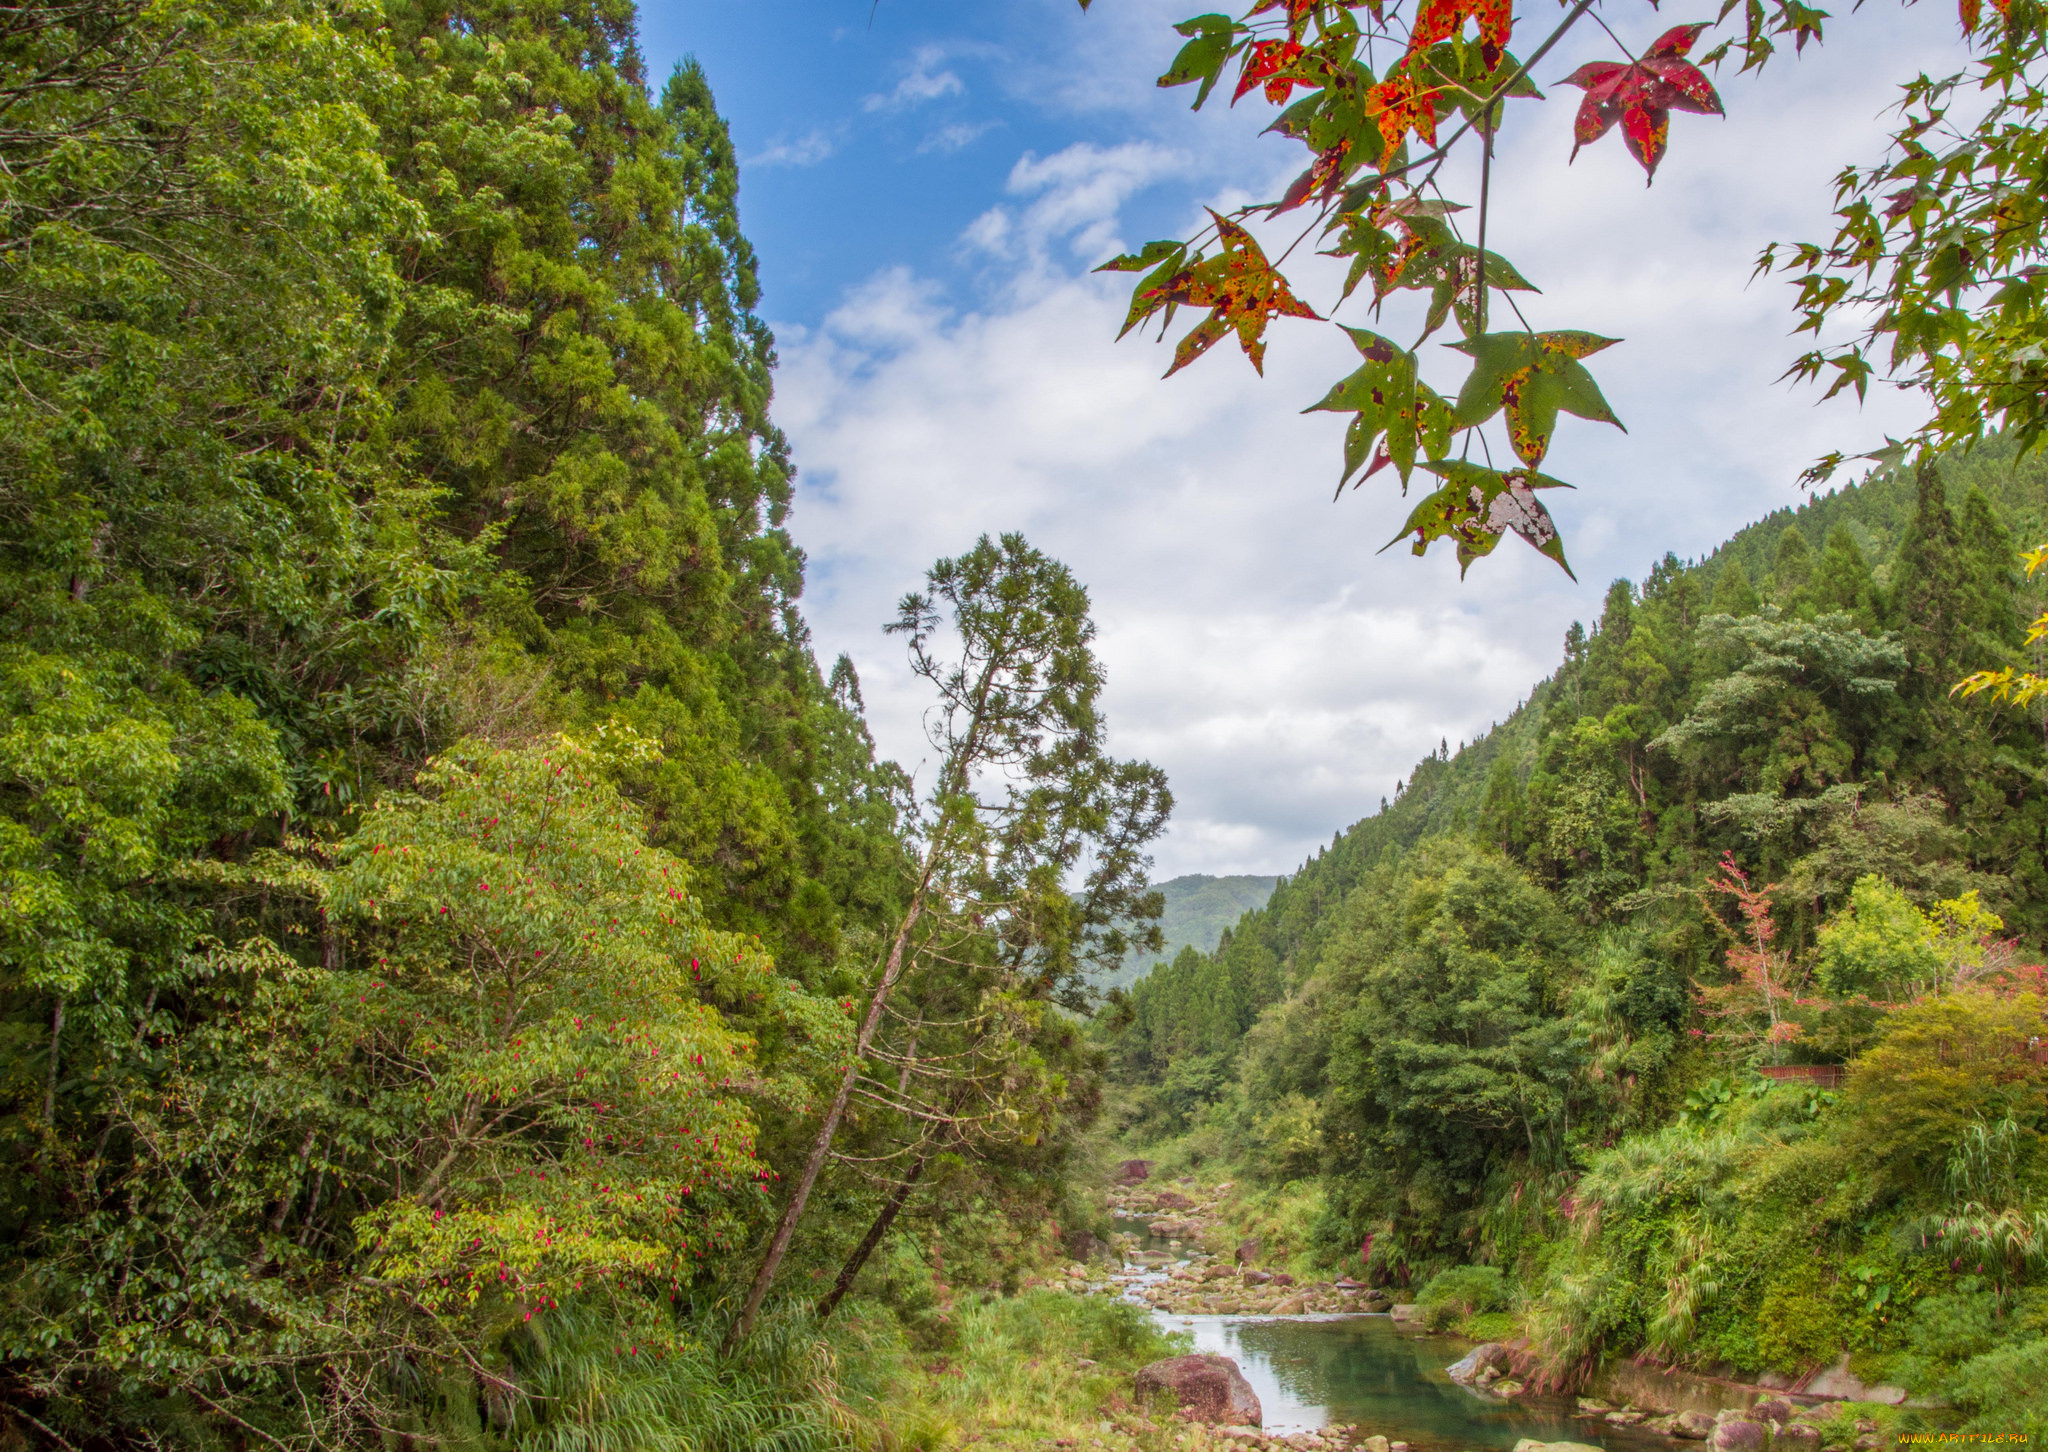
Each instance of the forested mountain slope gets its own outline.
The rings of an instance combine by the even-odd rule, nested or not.
[[[894,1320],[868,1327],[865,1392],[833,1376],[817,1328],[785,1329],[890,1198],[904,1108],[861,1099],[842,1136],[870,1156],[830,1166],[766,1327],[725,1361],[712,1352],[851,1045],[853,1002],[884,955],[914,874],[902,773],[875,759],[850,666],[821,671],[798,610],[805,562],[785,531],[793,465],[769,413],[773,351],[738,213],[735,151],[699,68],[647,77],[630,4],[335,7],[289,0],[70,1],[17,8],[0,26],[0,360],[0,1143],[0,1427],[13,1446],[826,1446],[883,1403]],[[1011,1140],[951,1141],[902,1224],[949,1237],[951,1273],[978,1288],[1016,1275],[1064,1188],[1060,1167],[1095,1100],[1095,1062],[1035,974],[1039,928],[1006,920],[947,944],[955,972],[912,977],[898,1011],[945,1018],[922,1042],[949,1063],[1003,1060]],[[1071,958],[1092,925],[1050,886],[1033,903]],[[1088,671],[1085,591],[1042,559]],[[944,1320],[937,1256],[908,1270],[916,1305]],[[940,1102],[974,1110],[981,1084],[954,1070]]]
[[[1561,668],[1480,741],[1426,758],[1383,810],[1339,835],[1209,954],[1188,952],[1133,987],[1106,1022],[1122,1121],[1136,1137],[1187,1134],[1183,1155],[1221,1154],[1261,1184],[1313,1184],[1322,1207],[1315,1239],[1332,1263],[1399,1285],[1472,1261],[1496,1267],[1551,1374],[1568,1380],[1617,1352],[1795,1375],[1846,1352],[1871,1369],[2006,1418],[2048,1418],[2048,1405],[2000,1400],[2015,1366],[2048,1364],[2048,1202],[2041,954],[2048,937],[2043,715],[1951,695],[1962,674],[2015,660],[2035,603],[2019,575],[2013,530],[2048,527],[2048,470],[1996,448],[1911,475],[1884,474],[1747,529],[1701,564],[1659,561],[1640,585],[1617,580],[1593,629],[1571,628]]]
[[[1160,964],[1171,961],[1182,948],[1192,947],[1204,952],[1214,950],[1224,933],[1246,913],[1264,905],[1280,878],[1254,875],[1213,876],[1193,873],[1157,884],[1163,906],[1158,922],[1165,944],[1158,952],[1132,952],[1115,972],[1103,976],[1097,987],[1106,990],[1130,984]]]

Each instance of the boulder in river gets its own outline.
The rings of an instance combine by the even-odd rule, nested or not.
[[[1769,1430],[1763,1423],[1747,1420],[1733,1420],[1721,1423],[1715,1429],[1709,1443],[1715,1452],[1762,1452],[1769,1446]]]
[[[1160,1393],[1172,1392],[1181,1413],[1190,1419],[1214,1424],[1261,1425],[1264,1415],[1256,1393],[1232,1358],[1216,1355],[1188,1355],[1153,1363],[1137,1371],[1135,1383],[1141,1403]]]
[[[1156,1208],[1163,1211],[1185,1211],[1194,1209],[1196,1202],[1187,1196],[1173,1190],[1162,1190],[1153,1197]]]
[[[1782,1398],[1770,1398],[1758,1402],[1749,1409],[1750,1420],[1767,1423],[1783,1423],[1791,1421],[1797,1409],[1788,1401]]]
[[[1711,1436],[1715,1428],[1715,1418],[1709,1414],[1695,1409],[1678,1412],[1673,1420],[1671,1435],[1688,1440],[1705,1440]]]
[[[1505,1368],[1509,1360],[1507,1349],[1499,1343],[1485,1343],[1475,1347],[1465,1356],[1447,1368],[1447,1375],[1455,1382],[1468,1385],[1479,1379],[1484,1372]]]
[[[1418,1307],[1413,1303],[1393,1304],[1389,1312],[1391,1319],[1397,1322],[1406,1322],[1413,1321],[1416,1317]]]

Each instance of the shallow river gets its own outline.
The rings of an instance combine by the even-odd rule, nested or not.
[[[1509,1449],[1520,1438],[1579,1441],[1623,1452],[1667,1446],[1663,1440],[1610,1427],[1594,1419],[1574,1417],[1571,1402],[1504,1401],[1467,1390],[1450,1381],[1443,1371],[1470,1348],[1465,1342],[1402,1331],[1385,1315],[1326,1317],[1157,1316],[1164,1328],[1193,1335],[1197,1352],[1232,1356],[1259,1395],[1268,1433],[1283,1433],[1345,1423],[1411,1443],[1420,1452],[1459,1452],[1463,1449]]]

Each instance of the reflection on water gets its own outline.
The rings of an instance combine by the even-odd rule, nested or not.
[[[1621,1452],[1636,1452],[1662,1445],[1661,1440],[1621,1431],[1592,1419],[1574,1418],[1570,1402],[1507,1402],[1467,1390],[1450,1381],[1443,1370],[1470,1349],[1467,1343],[1399,1331],[1386,1316],[1258,1318],[1160,1316],[1163,1326],[1193,1335],[1197,1352],[1232,1356],[1260,1397],[1267,1432],[1284,1433],[1346,1423],[1413,1444],[1417,1452],[1460,1452],[1464,1449],[1509,1449],[1520,1438],[1579,1441]]]

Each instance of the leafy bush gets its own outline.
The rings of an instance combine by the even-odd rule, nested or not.
[[[1508,1303],[1508,1288],[1501,1270],[1491,1266],[1462,1266],[1440,1272],[1427,1282],[1416,1297],[1421,1319],[1434,1330],[1445,1329],[1471,1316],[1504,1310]]]
[[[1855,1061],[1842,1098],[1851,1120],[1848,1138],[1877,1176],[1887,1176],[1899,1187],[1939,1178],[1952,1150],[1972,1125],[2011,1117],[2025,1126],[2037,1121],[2047,1069],[2018,1054],[2017,1048],[2043,1031],[2043,1001],[2032,993],[2006,998],[1987,992],[1961,991],[1909,1005],[1890,1014],[1878,1043]]]

